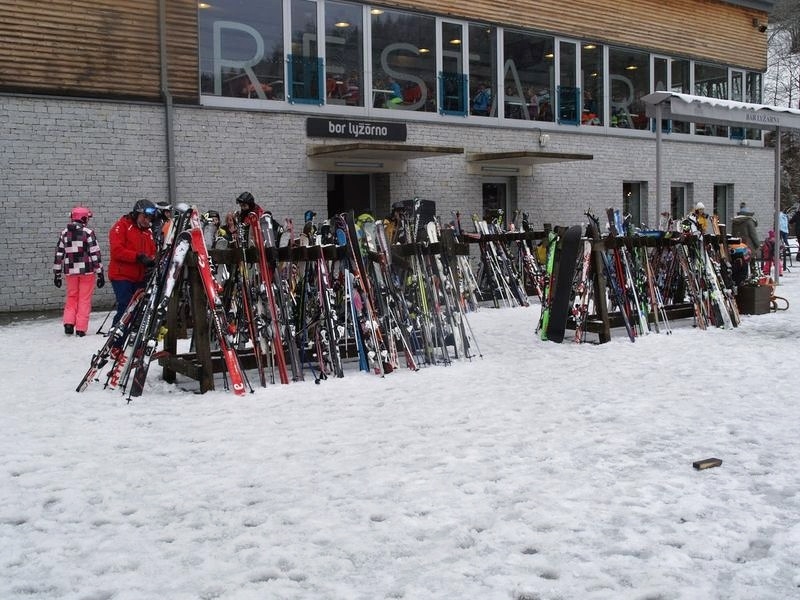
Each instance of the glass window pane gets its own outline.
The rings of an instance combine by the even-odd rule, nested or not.
[[[649,69],[649,54],[642,52],[638,52],[627,49],[609,48],[609,67],[611,118],[610,127],[637,129],[648,129],[649,121],[645,114],[645,107],[641,99],[645,95],[649,93],[650,84]]]
[[[289,72],[292,77],[292,86],[289,92],[289,100],[296,101],[321,100],[320,96],[321,92],[319,86],[320,68],[318,58],[317,11],[317,3],[313,0],[292,0],[291,7],[292,34],[290,67]]]
[[[762,74],[757,72],[746,72],[745,102],[760,104],[763,103],[762,88]],[[758,140],[762,140],[762,130],[751,128],[746,130],[746,139]]]
[[[372,11],[371,22],[373,87],[371,103],[373,107],[430,112],[436,112],[435,18],[391,10],[385,10],[376,15]]]
[[[673,59],[671,62],[671,84],[670,91],[678,93],[691,94],[690,79],[690,61],[682,59]],[[672,132],[677,133],[690,133],[690,123],[683,121],[672,121]]]
[[[284,55],[283,51],[282,0],[229,0],[223,4],[199,9],[199,57],[201,89],[201,94],[280,100],[284,100]]]
[[[695,65],[695,95],[720,99],[728,99],[728,73],[726,68],[721,66],[697,62]],[[696,123],[694,132],[698,135],[708,135],[720,137],[728,137],[728,128],[724,126]]]
[[[623,219],[626,219],[630,214],[630,221],[634,226],[638,226],[642,222],[641,218],[642,212],[641,184],[633,182],[623,182]],[[619,232],[620,235],[624,235],[625,232]]]
[[[465,115],[467,111],[466,92],[463,55],[464,41],[464,28],[460,23],[442,22],[441,27],[441,49],[442,71],[440,79],[440,105],[443,113]]]
[[[583,112],[581,120],[583,125],[603,125],[604,121],[603,72],[603,46],[595,43],[589,42],[582,45],[581,54],[583,101]]]
[[[325,5],[326,90],[326,103],[331,104],[344,104],[354,106],[364,106],[363,91],[363,50],[362,7],[357,5],[328,1]]]
[[[503,82],[505,94],[505,117],[515,119],[554,121],[553,100],[555,96],[554,51],[554,38],[506,30],[504,34],[503,47]]]
[[[497,116],[495,102],[498,78],[496,64],[496,46],[497,32],[496,28],[485,25],[470,24],[469,29],[469,86],[471,102],[471,114],[479,116]]]

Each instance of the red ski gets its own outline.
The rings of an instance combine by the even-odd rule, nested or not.
[[[236,352],[231,345],[228,337],[229,331],[227,320],[221,299],[218,293],[213,275],[211,271],[210,260],[205,243],[202,228],[194,227],[190,230],[191,236],[191,246],[197,257],[197,266],[200,273],[211,314],[211,322],[217,336],[221,353],[224,359],[234,393],[238,395],[246,395],[246,389],[244,375]]]

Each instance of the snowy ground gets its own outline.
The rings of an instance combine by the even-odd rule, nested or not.
[[[414,372],[402,370],[381,378],[350,369],[344,379],[268,387],[242,399],[221,391],[196,396],[159,381],[154,367],[144,396],[127,406],[119,394],[93,387],[81,395],[73,391],[101,337],[65,338],[58,319],[48,318],[0,326],[0,384],[0,599],[168,600],[199,599],[448,599],[781,600],[800,597],[800,411],[797,358],[800,266],[782,280],[779,292],[793,303],[790,311],[746,318],[736,331],[697,331],[686,320],[676,324],[673,335],[648,335],[631,344],[620,329],[608,345],[553,344],[533,338],[539,308],[483,309],[470,317],[484,359]],[[691,462],[710,456],[724,460],[720,467],[697,472]],[[93,332],[105,313],[93,314]]]

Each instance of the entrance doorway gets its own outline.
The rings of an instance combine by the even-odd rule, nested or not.
[[[332,215],[352,211],[357,215],[366,212],[371,212],[372,208],[371,178],[369,174],[327,174],[327,200],[328,214]]]
[[[332,215],[352,211],[357,215],[367,212],[377,218],[387,215],[389,211],[390,187],[389,173],[371,174],[327,174],[327,203],[328,215]]]
[[[512,221],[514,217],[513,213],[516,209],[516,201],[515,178],[493,178],[491,179],[485,179],[482,184],[482,206],[483,212],[482,216],[485,220],[490,221],[500,219],[503,224],[504,228],[508,228],[508,224]]]

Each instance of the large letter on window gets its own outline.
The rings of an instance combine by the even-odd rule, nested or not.
[[[260,34],[252,27],[241,23],[226,21],[215,21],[213,27],[214,63],[214,93],[218,96],[222,94],[222,68],[241,69],[245,71],[252,87],[259,98],[266,100],[266,96],[251,66],[258,64],[264,58],[264,42]],[[221,39],[223,29],[228,29],[241,31],[249,35],[255,40],[256,46],[255,55],[249,59],[242,61],[223,59]]]
[[[426,104],[427,100],[427,86],[422,79],[413,75],[396,71],[389,66],[387,60],[390,53],[397,50],[405,50],[419,56],[419,50],[414,44],[398,42],[387,45],[383,50],[381,54],[381,66],[384,72],[398,81],[410,81],[415,83],[419,86],[420,98],[411,104],[402,106],[403,109],[415,111]]]

